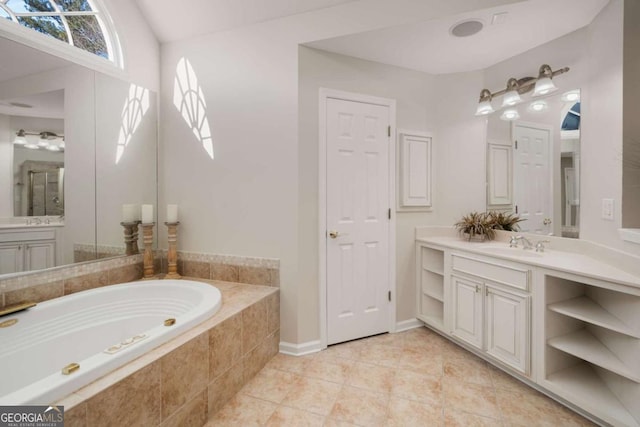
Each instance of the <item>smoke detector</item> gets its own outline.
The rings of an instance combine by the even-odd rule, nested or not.
[[[453,26],[450,30],[450,34],[456,37],[468,37],[476,34],[483,29],[484,25],[481,20],[474,19],[470,19],[458,23]]]

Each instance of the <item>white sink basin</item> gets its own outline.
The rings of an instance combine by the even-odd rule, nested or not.
[[[539,258],[544,256],[544,253],[539,252],[535,252],[535,250],[531,249],[526,250],[521,248],[499,247],[501,246],[486,245],[479,248],[488,253],[498,255],[512,256],[517,257],[522,257]]]

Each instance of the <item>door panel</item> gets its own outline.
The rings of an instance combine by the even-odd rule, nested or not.
[[[387,214],[389,206],[389,139],[387,131],[390,122],[389,107],[365,103],[328,98],[327,103],[327,234],[327,331],[328,345],[388,331],[389,319],[389,302],[387,296],[389,289],[389,221]],[[338,233],[333,237],[329,236],[330,231]]]
[[[517,142],[514,152],[515,159],[514,178],[515,198],[514,202],[517,207],[520,217],[527,220],[519,224],[522,231],[548,235],[553,229],[549,224],[545,224],[545,219],[552,218],[552,201],[551,172],[549,163],[552,138],[550,129],[543,127],[538,128],[533,125],[516,124],[514,128],[514,137]]]
[[[485,283],[487,290],[486,308],[487,334],[487,352],[498,359],[523,373],[528,374],[529,368],[528,352],[529,344],[529,313],[530,297],[504,291]]]
[[[482,345],[483,314],[482,283],[470,279],[452,276],[453,324],[452,334],[474,346],[481,349]]]

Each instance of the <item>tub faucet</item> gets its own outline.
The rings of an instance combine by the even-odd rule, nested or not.
[[[513,246],[510,242],[510,246],[515,247],[517,247],[517,242],[522,240],[523,244],[523,249],[528,250],[533,249],[533,245],[529,239],[528,239],[524,236],[514,236],[516,237],[512,237],[511,241],[513,242]]]

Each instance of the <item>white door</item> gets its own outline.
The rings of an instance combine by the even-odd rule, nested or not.
[[[327,246],[327,343],[332,344],[389,331],[389,262],[389,190],[389,144],[390,108],[386,106],[328,98],[326,105],[327,189],[326,212]]]
[[[543,234],[549,234],[554,229],[551,223],[552,213],[552,201],[551,170],[549,163],[552,138],[552,129],[544,125],[518,123],[514,124],[514,137],[515,141],[514,150],[515,161],[514,166],[514,202],[517,212],[524,221],[519,224],[522,231]]]

